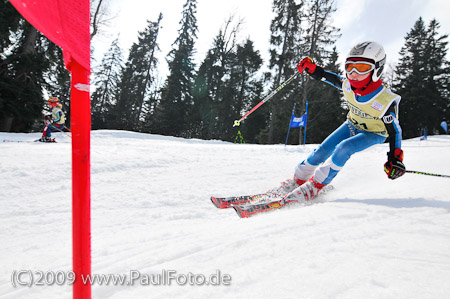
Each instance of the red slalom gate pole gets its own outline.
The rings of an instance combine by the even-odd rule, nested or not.
[[[73,288],[73,299],[91,299],[91,285],[83,283],[82,276],[86,277],[91,274],[91,241],[90,218],[90,126],[91,128],[89,85],[90,63],[90,1],[86,0],[75,1],[71,0],[10,0],[11,4],[38,30],[63,50],[63,55],[66,68],[72,73],[71,86],[71,100],[72,144],[72,181],[73,261],[73,270],[76,276]]]
[[[90,137],[91,121],[89,87],[89,71],[84,68],[75,61],[73,61],[71,67],[72,74],[71,91],[71,100],[72,152],[72,219],[73,241],[73,267],[76,277],[73,287],[73,299],[87,299],[91,298],[91,285],[88,283],[83,283],[83,279],[91,275],[91,216],[90,211],[91,207],[90,202]]]

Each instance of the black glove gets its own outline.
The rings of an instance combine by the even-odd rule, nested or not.
[[[388,152],[388,160],[384,165],[384,170],[386,173],[389,179],[395,179],[401,177],[405,172],[405,167],[402,161],[403,161],[403,152],[400,148],[396,148],[393,153]]]

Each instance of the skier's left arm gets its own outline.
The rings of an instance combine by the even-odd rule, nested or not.
[[[389,179],[395,179],[402,176],[405,172],[405,167],[403,163],[403,152],[401,148],[402,135],[402,131],[400,125],[398,121],[397,110],[396,108],[398,104],[394,101],[388,109],[382,119],[387,130],[389,134],[389,144],[390,150],[387,154],[388,156],[388,161],[384,165],[384,170],[388,176]]]

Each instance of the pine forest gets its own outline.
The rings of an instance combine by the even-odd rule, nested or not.
[[[162,12],[157,19],[147,21],[147,26],[137,33],[138,39],[127,52],[129,57],[124,57],[119,37],[114,40],[100,62],[92,69],[91,83],[96,88],[91,94],[91,109],[92,129],[116,129],[189,138],[235,141],[238,133],[246,143],[272,144],[284,143],[292,110],[296,103],[295,116],[303,115],[308,100],[308,122],[306,143],[319,143],[345,120],[347,112],[340,90],[302,74],[251,115],[238,127],[233,127],[233,123],[297,72],[296,65],[304,56],[312,57],[317,64],[332,72],[344,76],[342,66],[337,61],[347,53],[338,53],[335,45],[340,36],[340,29],[332,26],[331,21],[336,10],[333,0],[272,0],[273,17],[270,26],[270,49],[256,49],[252,38],[238,39],[241,21],[233,16],[226,20],[210,43],[210,47],[200,63],[194,63],[198,31],[203,29],[197,27],[197,0],[186,0],[180,11],[178,34],[169,52],[163,54],[168,66],[167,76],[161,77],[159,48],[160,30],[165,23]],[[21,16],[7,0],[0,0],[0,131],[13,132],[31,132],[41,130],[48,97],[57,95],[66,113],[66,122],[70,127],[70,76],[64,66],[61,50],[27,22]],[[450,71],[447,53],[448,35],[440,33],[439,21],[433,18],[428,24],[420,17],[404,38],[399,60],[383,73],[382,81],[394,92],[402,96],[399,117],[405,139],[419,136],[424,128],[431,134],[442,134],[441,121],[450,121]],[[91,39],[96,38],[102,25],[100,13],[102,0],[91,2]],[[303,127],[290,134],[289,144],[303,144]],[[261,51],[270,54],[270,61],[263,61]]]

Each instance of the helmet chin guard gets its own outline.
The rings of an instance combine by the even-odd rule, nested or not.
[[[379,80],[383,71],[386,60],[386,54],[382,46],[376,42],[372,41],[368,41],[359,43],[351,48],[346,58],[346,63],[349,59],[354,60],[360,59],[363,61],[369,61],[375,64],[375,68],[372,74],[372,81],[375,82]]]

